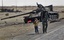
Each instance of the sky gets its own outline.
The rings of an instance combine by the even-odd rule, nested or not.
[[[2,1],[3,1],[3,6],[36,6],[36,2],[39,2],[37,3],[41,4],[45,6],[47,5],[51,5],[51,4],[55,6],[64,6],[64,0],[5,0],[0,0],[0,6],[2,6]]]

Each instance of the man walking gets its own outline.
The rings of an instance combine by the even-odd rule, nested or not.
[[[48,25],[47,21],[48,19],[48,12],[46,11],[42,11],[41,14],[42,26],[44,27],[42,27],[43,29],[43,33],[47,33],[47,29]]]

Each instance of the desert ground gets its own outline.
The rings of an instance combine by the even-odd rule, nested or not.
[[[12,19],[0,20],[0,40],[16,40],[16,38],[19,36],[19,39],[17,39],[17,40],[32,40],[31,37],[34,37],[34,35],[32,35],[31,36],[29,35],[29,38],[28,35],[26,36],[26,34],[34,33],[34,25],[31,23],[24,24],[24,22],[23,19],[25,19],[23,17],[26,16],[25,14],[24,16],[19,16],[19,17],[11,18]],[[27,12],[29,12],[35,9],[27,10],[27,9],[22,9],[22,12],[17,12],[16,14],[15,12],[11,12],[10,14],[9,12],[0,12],[0,19],[2,18],[9,17],[9,16],[19,15],[19,14],[22,14]],[[48,29],[49,31],[48,32],[53,31],[54,29],[59,28],[54,26],[60,26],[60,25],[64,25],[63,22],[64,22],[64,20],[61,21],[56,23],[50,23],[48,21],[49,25],[50,26],[49,29]],[[54,11],[58,11],[59,12],[59,20],[60,18],[64,18],[64,13],[60,11],[64,11],[64,7],[60,6],[60,7],[54,7]],[[40,27],[39,30],[41,30],[40,32],[41,34],[35,36],[36,37],[36,36],[41,36],[42,35],[42,31]],[[9,16],[4,15],[8,13],[9,14]],[[41,22],[38,24],[41,25],[42,28]],[[51,26],[53,26],[51,27]],[[16,37],[16,38],[15,38]],[[38,37],[37,37],[38,38]],[[15,38],[15,39],[14,39]],[[20,39],[21,38],[21,39]]]

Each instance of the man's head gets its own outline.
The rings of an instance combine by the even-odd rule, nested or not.
[[[45,7],[41,4],[36,3],[38,8],[43,8]]]

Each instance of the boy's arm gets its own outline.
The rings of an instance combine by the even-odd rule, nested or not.
[[[38,19],[38,24],[40,22]]]

